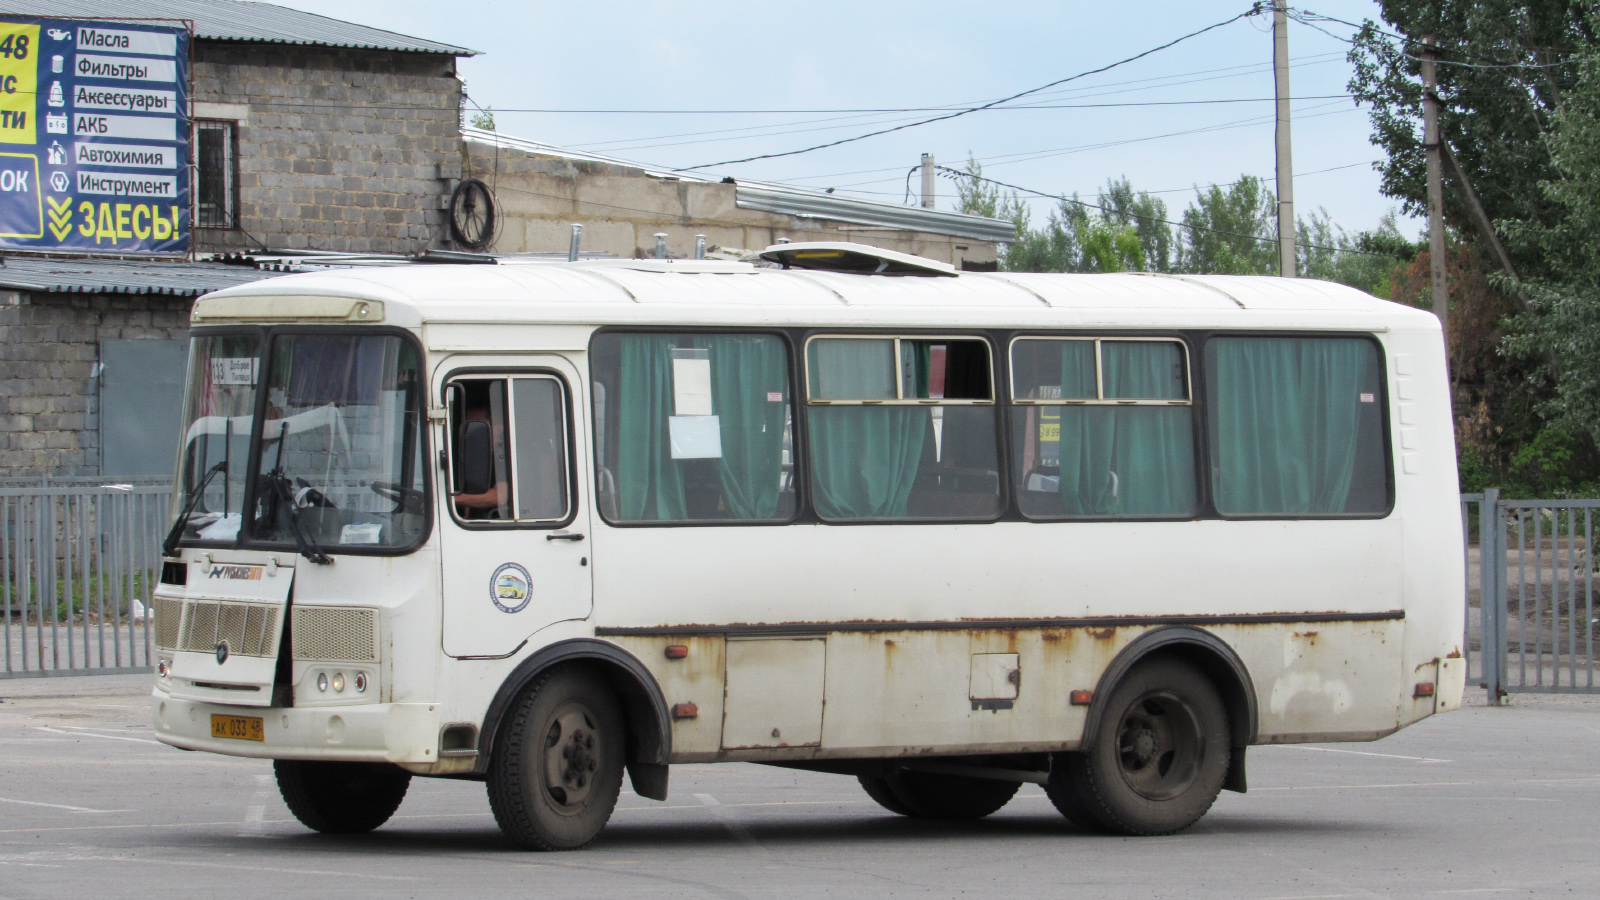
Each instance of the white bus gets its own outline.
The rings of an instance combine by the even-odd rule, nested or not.
[[[670,764],[745,761],[852,776],[890,812],[937,819],[975,819],[1000,809],[1025,782],[1040,783],[1065,816],[1088,828],[1143,835],[1176,832],[1202,817],[1222,789],[1246,790],[1245,749],[1256,744],[1374,740],[1462,701],[1462,543],[1452,425],[1440,330],[1433,316],[1330,283],[1277,278],[959,273],[943,264],[847,243],[769,247],[761,265],[675,259],[391,267],[286,276],[206,295],[196,304],[174,520],[154,609],[159,655],[152,711],[159,739],[178,748],[271,759],[286,803],[305,826],[328,833],[372,830],[397,810],[413,775],[483,780],[499,826],[525,848],[574,849],[593,839],[613,812],[626,772],[637,795],[664,800]]]

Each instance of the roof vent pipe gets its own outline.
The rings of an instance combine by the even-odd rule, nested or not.
[[[654,235],[656,239],[655,254],[655,258],[660,259],[667,259],[666,239],[667,233],[659,232]]]
[[[697,234],[695,237],[695,245],[694,258],[698,260],[705,260],[706,242],[706,236],[703,234]]]
[[[583,226],[575,223],[572,228],[568,259],[569,262],[577,261],[579,257],[581,238],[581,234]]]
[[[785,244],[790,243],[790,238],[783,237],[779,238],[775,241],[779,244]]]

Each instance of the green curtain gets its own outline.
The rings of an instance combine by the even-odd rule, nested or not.
[[[917,407],[845,406],[816,406],[809,409],[808,422],[814,504],[820,516],[831,519],[904,517],[929,425],[929,410]],[[894,361],[892,340],[816,340],[807,347],[812,396],[821,399],[886,399],[894,397]],[[914,356],[926,373],[925,353]]]
[[[725,514],[717,518],[753,519],[770,518],[777,513],[783,458],[785,411],[790,398],[787,355],[779,338],[768,335],[695,335],[689,343],[710,353],[713,411],[719,418],[722,458],[715,460]],[[669,420],[674,410],[671,352],[685,341],[681,335],[621,334],[619,348],[617,464],[618,514],[623,521],[667,521],[689,519],[684,466],[693,462],[671,458]],[[781,402],[770,401],[769,394],[779,395]]]
[[[1370,341],[1350,338],[1218,338],[1210,342],[1211,415],[1216,453],[1214,489],[1218,510],[1230,514],[1337,514],[1345,512],[1357,459],[1361,392],[1377,392],[1377,357]]]
[[[1071,406],[1061,408],[1061,512],[1071,516],[1163,516],[1190,514],[1196,506],[1191,407],[1153,407]],[[1172,343],[1109,341],[1102,343],[1102,373],[1106,398],[1147,399],[1184,399],[1181,348]],[[1062,376],[1063,397],[1095,396],[1092,344],[1063,341]]]
[[[673,410],[671,351],[679,345],[678,335],[627,334],[619,336],[619,375],[617,389],[617,469],[618,515],[622,521],[680,520],[687,518],[683,474],[677,461],[671,459],[668,420]]]
[[[714,411],[719,417],[722,451],[718,469],[724,503],[732,519],[771,519],[777,512],[782,471],[786,408],[790,399],[787,355],[780,339],[769,335],[701,335],[694,338],[694,347],[710,350]],[[770,401],[769,394],[777,394],[783,402]]]

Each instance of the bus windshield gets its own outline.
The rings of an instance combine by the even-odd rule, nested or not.
[[[180,513],[194,500],[182,533],[188,541],[288,545],[314,559],[336,550],[401,548],[413,544],[424,532],[426,510],[421,459],[421,393],[418,354],[410,343],[394,335],[277,333],[263,349],[257,337],[239,338],[265,350],[263,364],[247,364],[221,354],[250,350],[225,344],[233,338],[200,337],[191,374],[191,402],[180,480]],[[242,506],[257,380],[265,390],[264,418],[254,430],[259,442],[250,479],[249,515]],[[197,498],[193,495],[219,460],[225,463]],[[226,390],[228,409],[201,401]],[[219,382],[219,371],[239,384]]]

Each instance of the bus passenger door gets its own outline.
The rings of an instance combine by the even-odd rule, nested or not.
[[[532,634],[555,622],[588,617],[592,604],[588,506],[584,481],[574,476],[576,461],[584,458],[582,412],[571,400],[579,373],[564,359],[553,355],[517,359],[517,365],[497,372],[480,366],[448,376],[442,387],[448,414],[442,514],[443,650],[452,657],[503,657],[516,651]]]

